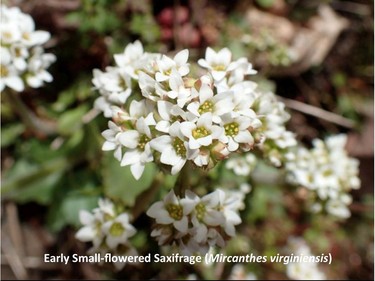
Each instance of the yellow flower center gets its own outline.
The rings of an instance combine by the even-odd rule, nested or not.
[[[206,208],[204,204],[202,203],[200,203],[196,205],[195,209],[196,213],[196,218],[197,216],[198,221],[203,222],[203,218],[204,218],[206,212]]]
[[[192,132],[192,136],[196,139],[205,137],[209,135],[211,133],[204,127],[199,127],[195,129]]]
[[[109,230],[109,233],[113,236],[121,236],[125,230],[125,229],[121,223],[117,222],[113,223]]]
[[[146,135],[144,134],[140,136],[137,148],[142,151],[144,151],[145,147],[145,146],[150,140],[150,138]]]
[[[225,134],[228,136],[234,137],[235,136],[239,133],[239,127],[238,123],[234,122],[230,123],[229,123],[225,125],[224,124]]]
[[[175,139],[174,137],[173,144],[172,143],[174,150],[175,150],[177,155],[184,157],[186,156],[186,149],[183,142],[180,138],[176,137]]]
[[[9,73],[9,72],[8,68],[4,65],[1,64],[0,67],[0,73],[1,77],[7,77]]]
[[[183,208],[179,205],[172,204],[168,204],[166,207],[166,209],[168,212],[171,218],[175,219],[176,220],[181,220],[183,216]]]
[[[206,101],[201,105],[200,106],[198,110],[199,114],[207,113],[208,112],[212,112],[213,110],[213,103],[210,101]]]

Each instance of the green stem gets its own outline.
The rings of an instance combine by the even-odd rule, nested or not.
[[[137,197],[136,201],[132,209],[132,221],[135,221],[145,210],[145,209],[149,207],[151,201],[154,199],[155,195],[161,186],[163,182],[163,173],[160,172],[154,179],[151,185],[148,189],[144,191],[138,196]]]
[[[21,118],[24,124],[35,132],[42,133],[46,135],[50,135],[55,134],[57,130],[56,123],[48,122],[37,117],[24,103],[20,97],[19,94],[13,91],[3,91],[6,93],[7,97],[13,108]]]
[[[174,189],[177,196],[178,194],[180,197],[184,197],[185,195],[185,191],[190,188],[190,179],[192,168],[193,168],[192,165],[191,161],[187,161],[186,163],[180,172]]]

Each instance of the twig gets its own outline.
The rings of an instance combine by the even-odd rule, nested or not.
[[[19,256],[25,256],[25,254],[23,242],[22,232],[18,217],[18,213],[16,205],[12,202],[8,202],[5,207],[6,211],[7,223],[7,225],[11,239],[15,249]]]
[[[7,235],[2,235],[2,238],[3,242],[1,243],[1,247],[5,257],[8,261],[9,265],[17,279],[20,280],[24,280],[28,279],[28,275],[26,270],[22,262],[20,257],[13,246],[12,243]]]
[[[42,133],[46,135],[51,135],[57,132],[57,126],[55,123],[47,122],[38,118],[34,113],[30,111],[28,107],[24,104],[19,95],[19,94],[12,91],[4,91],[6,94],[13,108],[21,118],[25,125],[32,129],[33,131]]]
[[[316,117],[347,128],[352,129],[355,127],[355,123],[351,120],[339,115],[322,109],[317,107],[313,106],[294,100],[278,96],[276,97],[288,107],[306,114]]]

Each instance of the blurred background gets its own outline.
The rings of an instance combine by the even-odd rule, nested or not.
[[[187,47],[192,61],[203,57],[207,46],[217,49],[228,47],[235,57],[246,56],[259,72],[253,79],[263,87],[273,90],[285,104],[291,116],[287,129],[296,133],[300,142],[309,146],[313,138],[323,138],[329,134],[346,133],[349,139],[347,147],[349,155],[360,160],[361,189],[352,192],[354,201],[350,208],[352,216],[344,222],[321,216],[313,217],[301,211],[299,194],[289,193],[269,182],[252,194],[254,203],[241,214],[244,222],[240,227],[238,236],[228,246],[228,253],[239,254],[244,244],[255,253],[268,255],[284,244],[289,235],[303,235],[315,251],[332,253],[334,264],[321,266],[329,279],[373,280],[373,258],[374,130],[374,75],[374,2],[369,0],[245,0],[241,1],[209,0],[172,1],[130,0],[13,0],[1,2],[9,6],[16,6],[33,17],[38,29],[49,31],[53,35],[45,46],[46,50],[56,55],[57,60],[49,69],[55,80],[39,89],[28,89],[19,94],[26,107],[42,121],[35,129],[26,126],[12,107],[12,102],[1,95],[1,150],[2,192],[1,221],[2,225],[1,264],[3,279],[100,279],[105,278],[140,279],[184,279],[190,274],[196,274],[198,279],[205,279],[204,269],[186,265],[161,269],[160,265],[128,266],[119,273],[87,263],[63,265],[43,263],[43,253],[85,254],[87,247],[73,237],[79,225],[78,210],[95,208],[99,196],[120,197],[129,205],[133,205],[137,197],[150,183],[133,181],[128,170],[124,171],[110,153],[103,153],[101,132],[107,128],[107,120],[93,110],[93,102],[98,96],[91,83],[93,68],[103,69],[113,63],[113,54],[122,52],[127,44],[137,39],[142,42],[146,51],[172,54]],[[157,251],[157,244],[149,238],[149,221],[142,214],[134,224],[139,230],[134,243],[144,253]],[[287,279],[282,264],[250,264],[248,269],[260,279]],[[232,264],[219,267],[223,280],[229,275]],[[129,182],[133,189],[125,189],[123,182]]]

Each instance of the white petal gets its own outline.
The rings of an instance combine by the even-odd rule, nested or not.
[[[115,143],[107,141],[105,141],[102,147],[103,152],[104,151],[108,151],[113,150],[118,146]]]
[[[186,63],[188,59],[189,55],[189,50],[187,49],[185,49],[179,52],[174,56],[174,60],[177,64],[178,65],[182,65]]]
[[[119,138],[119,142],[123,145],[129,148],[133,149],[137,147],[138,143],[139,133],[135,130],[129,130],[131,131],[127,131],[120,134]]]
[[[162,153],[163,152],[165,148],[169,146],[171,142],[171,137],[167,136],[168,135],[164,135],[150,141],[150,146],[154,149]]]
[[[201,104],[202,104],[207,100],[213,97],[213,92],[210,86],[206,84],[203,84],[200,89],[199,94],[199,99]]]
[[[225,77],[226,73],[225,71],[216,71],[214,70],[211,72],[213,77],[215,81],[220,81]]]
[[[95,237],[96,236],[94,231],[92,227],[88,226],[86,226],[82,228],[75,234],[76,239],[81,240],[79,241],[87,242],[92,241]]]
[[[18,92],[20,92],[24,90],[24,84],[21,78],[17,77],[7,77],[5,81],[5,84],[9,87]],[[37,84],[36,82],[35,86]],[[31,84],[30,86],[32,86]]]
[[[234,140],[240,143],[253,143],[254,141],[254,140],[250,132],[248,131],[240,131],[234,138]]]
[[[133,151],[127,151],[124,155],[121,162],[121,166],[133,165],[134,164],[140,161],[141,156],[139,151],[135,150],[131,150]]]
[[[189,137],[191,136],[192,132],[192,130],[196,128],[195,124],[191,122],[182,122],[180,128],[181,131],[184,136]]]
[[[79,213],[80,222],[85,225],[87,225],[93,223],[94,220],[94,216],[89,212],[85,210],[81,210]]]
[[[186,159],[180,158],[179,161],[174,164],[171,170],[171,174],[174,175],[181,171],[181,170],[185,164],[186,163]]]
[[[145,166],[143,165],[145,164],[140,163],[136,163],[132,165],[131,166],[131,171],[135,179],[138,180],[140,179],[144,171]]]
[[[212,142],[212,136],[210,135],[202,138],[197,139],[197,142],[202,146],[207,146],[211,144]]]
[[[188,220],[186,216],[182,216],[184,217],[179,221],[175,221],[173,224],[176,229],[183,233],[186,233],[188,229]]]
[[[173,105],[172,103],[165,101],[158,101],[157,104],[158,111],[163,120],[168,120],[169,122],[170,116],[170,112]]]

